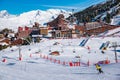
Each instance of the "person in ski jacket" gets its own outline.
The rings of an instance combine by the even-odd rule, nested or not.
[[[103,73],[102,69],[101,71],[101,66],[99,64],[95,64],[96,68],[99,72],[99,73]]]

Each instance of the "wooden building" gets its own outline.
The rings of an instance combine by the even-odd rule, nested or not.
[[[84,29],[85,35],[90,35],[88,36],[93,35],[97,35],[106,31],[117,28],[118,27],[120,26],[111,25],[105,24],[104,24],[97,22],[93,23],[92,23],[89,25],[87,24]]]
[[[44,35],[42,36],[47,35],[48,35],[48,28],[46,27],[40,27],[40,35]]]

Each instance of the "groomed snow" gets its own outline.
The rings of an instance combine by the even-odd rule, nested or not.
[[[48,39],[41,39],[43,40],[39,43],[34,43],[30,45],[25,46],[21,46],[22,61],[20,61],[18,60],[19,54],[19,50],[18,46],[14,46],[1,51],[0,54],[1,55],[0,58],[1,61],[0,66],[0,80],[92,80],[120,80],[120,67],[119,69],[120,63],[115,63],[115,60],[113,48],[110,48],[108,47],[104,54],[102,54],[100,49],[99,49],[103,42],[110,41],[110,47],[112,44],[112,42],[116,41],[119,45],[120,43],[120,37],[109,37],[101,38],[103,37],[94,38],[90,38],[84,47],[79,46],[83,39],[85,39],[84,36],[83,38],[77,39],[54,39],[50,40]],[[99,61],[106,60],[106,59],[110,60],[111,63],[109,64],[101,65],[104,72],[104,74],[96,74],[98,73],[95,68],[94,63],[96,63]],[[43,59],[44,58],[39,56],[41,55],[43,56],[45,55],[49,57],[47,58],[50,58],[58,60],[61,62],[65,61],[66,63],[66,65],[61,64],[63,63],[58,64],[58,62],[54,62],[53,60]],[[78,66],[70,67],[68,63],[69,62],[74,62],[78,61],[79,59],[81,63],[85,63]],[[49,55],[51,49],[51,51],[59,51],[61,55],[57,56],[53,56]],[[118,56],[118,59],[120,59],[120,52],[117,52]],[[87,63],[89,59],[90,66],[87,66]],[[90,48],[90,54],[89,51],[87,48],[89,46]],[[6,62],[2,62],[3,59],[6,59]],[[76,56],[80,56],[80,60],[79,58],[75,58]],[[120,50],[120,48],[117,48],[117,50]],[[57,43],[57,45],[53,45],[56,43]],[[72,51],[74,50],[75,52]]]

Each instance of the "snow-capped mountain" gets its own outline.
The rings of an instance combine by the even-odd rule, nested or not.
[[[52,20],[58,16],[60,14],[64,14],[66,18],[67,17],[68,17],[71,12],[68,12],[64,10],[56,9],[50,9],[46,11],[39,10],[35,10],[27,12],[25,12],[19,15],[13,15],[9,14],[6,10],[0,11],[0,29],[2,29],[7,28],[12,29],[16,31],[17,29],[17,27],[22,26],[31,26],[35,23],[33,22],[37,22],[41,24],[42,25],[43,25],[48,22]]]
[[[88,22],[99,21],[99,20],[104,22],[107,23],[111,23],[111,19],[115,16],[120,14],[119,10],[120,12],[120,1],[118,0],[105,0],[105,1],[98,4],[92,5],[84,10],[80,11],[81,12],[74,13],[74,17],[75,15],[76,17],[79,22],[79,23]],[[119,23],[118,21],[117,25]],[[71,15],[70,17],[72,17]],[[112,23],[113,25],[113,22]]]
[[[97,21],[97,18],[99,18],[104,21],[106,19],[107,15],[107,13],[110,14],[111,17],[114,17],[112,18],[111,19],[111,25],[120,25],[120,14],[119,14],[115,16],[115,13],[118,13],[116,12],[120,10],[120,2],[119,4],[111,8],[109,9],[111,10],[105,11],[105,12],[101,14],[96,16],[95,18]]]
[[[0,12],[0,18],[8,17],[9,15],[9,13],[5,10],[4,10]]]
[[[119,16],[116,16],[114,15],[118,14],[118,13],[120,9],[120,3],[117,4],[117,6],[115,2],[117,2],[117,0],[107,0],[106,3],[102,3],[102,5],[105,4],[107,5],[109,2],[109,7],[108,5],[109,9],[108,10],[104,10],[104,12],[102,12],[94,18],[95,20],[102,19],[100,20],[105,21],[108,16],[108,13],[110,17],[112,17],[115,16],[114,18],[114,19],[111,18],[111,25],[120,25],[119,22],[120,24],[120,19],[119,21],[116,21],[116,17],[117,19],[118,20]],[[115,21],[114,22],[114,20],[115,20]]]
[[[12,15],[7,12],[7,10],[3,10],[1,11],[0,12],[0,18],[7,18],[16,17],[16,15]]]

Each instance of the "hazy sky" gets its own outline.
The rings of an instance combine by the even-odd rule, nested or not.
[[[9,13],[14,14],[18,14],[32,10],[38,10],[36,9],[45,10],[52,8],[59,9],[63,9],[70,10],[74,8],[75,9],[78,11],[90,6],[94,4],[96,4],[107,0],[0,0],[0,11],[3,10],[7,10]]]

